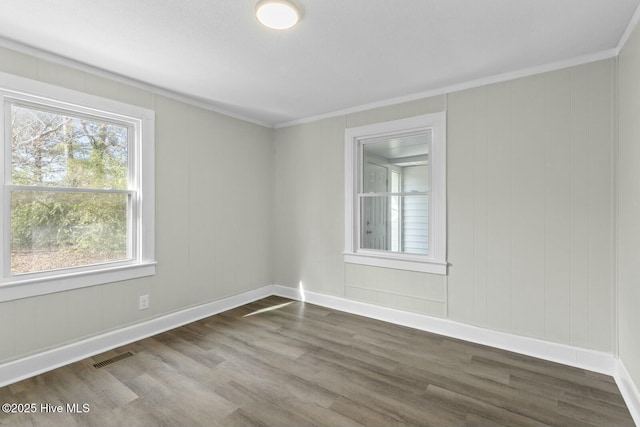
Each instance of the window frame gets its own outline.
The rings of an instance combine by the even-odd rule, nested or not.
[[[155,153],[154,140],[155,114],[152,110],[0,72],[0,103],[2,110],[0,117],[0,133],[2,140],[0,159],[4,172],[0,178],[0,225],[3,237],[0,243],[0,302],[90,286],[154,275],[156,263],[155,258]],[[11,133],[8,110],[12,104],[42,108],[55,112],[84,117],[89,117],[125,125],[132,129],[132,139],[129,143],[129,184],[126,192],[130,195],[133,207],[129,210],[130,219],[128,226],[130,238],[126,244],[131,245],[131,259],[54,270],[10,275],[10,191],[15,185],[11,184],[11,151]]]
[[[350,263],[447,275],[446,249],[447,233],[446,216],[446,112],[440,112],[345,129],[345,237],[344,262]],[[363,141],[380,139],[409,133],[432,131],[431,151],[429,155],[431,187],[429,193],[429,254],[423,255],[361,249],[360,222],[359,184],[362,171],[362,149]]]

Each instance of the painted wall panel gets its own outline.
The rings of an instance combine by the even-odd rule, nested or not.
[[[448,260],[450,264],[449,273],[449,315],[453,318],[464,322],[473,323],[476,297],[474,293],[474,226],[473,222],[474,204],[474,161],[475,115],[480,112],[477,99],[482,95],[482,87],[478,89],[451,94],[448,98],[447,123],[447,174]]]
[[[29,354],[37,350],[46,348],[46,345],[38,343],[37,336],[36,313],[38,300],[42,297],[36,297],[11,302],[14,308],[14,316],[13,320],[14,334],[14,340],[13,345],[14,349],[14,353],[8,356],[9,359],[19,355]],[[64,328],[67,325],[58,325],[58,327]]]
[[[12,357],[15,353],[15,329],[14,325],[15,317],[14,307],[15,305],[13,301],[1,303],[0,306],[0,340],[3,344],[0,348],[0,360],[4,360]]]
[[[451,263],[449,313],[453,319],[516,333],[608,351],[612,349],[612,250],[606,250],[604,263],[590,259],[590,248],[609,248],[613,240],[611,157],[613,146],[612,128],[613,61],[609,60],[452,94],[448,98],[449,259]],[[595,148],[595,158],[603,159],[603,164],[590,163],[591,150]],[[478,156],[478,147],[485,147],[486,159]],[[599,186],[590,185],[596,179]]]
[[[640,322],[640,236],[640,77],[640,31],[637,27],[620,53],[618,66],[619,104],[619,150],[617,160],[618,215],[617,230],[618,314],[619,346],[619,356],[635,383],[636,389],[640,389],[640,340],[638,330]]]
[[[512,264],[511,269],[512,285],[511,313],[513,330],[532,336],[544,336],[544,159],[543,141],[544,119],[544,99],[545,87],[544,74],[530,78],[517,80],[512,83],[513,102],[512,135],[512,175],[509,177],[512,183],[511,192],[511,231]]]
[[[487,320],[487,208],[488,176],[486,99],[487,91],[484,86],[472,90],[451,94],[448,99],[448,182],[449,248],[450,260],[455,260],[450,270],[450,316],[472,323],[485,325]]]
[[[67,295],[64,293],[57,293],[35,298],[34,304],[35,308],[34,318],[35,328],[35,333],[34,342],[38,347],[49,348],[53,347],[62,342],[67,342],[71,339],[67,318],[68,312]]]
[[[571,70],[562,70],[548,75],[546,92],[547,106],[545,117],[546,122],[544,140],[544,184],[545,195],[544,199],[545,213],[545,286],[544,290],[545,304],[545,336],[560,342],[571,342],[571,330],[570,303],[571,266],[566,257],[571,251],[571,204],[567,195],[571,193],[571,155]]]
[[[389,269],[354,264],[345,264],[345,283],[346,297],[356,300],[418,313],[443,317],[446,317],[446,280],[444,276],[430,275],[417,272]]]
[[[499,330],[511,330],[511,311],[510,307],[511,291],[511,189],[512,181],[504,178],[511,175],[513,166],[511,162],[511,126],[505,126],[505,122],[511,122],[512,102],[511,84],[507,82],[492,86],[492,90],[486,89],[486,104],[477,112],[481,120],[486,117],[487,141],[486,171],[487,175],[487,221],[486,242],[487,282],[486,305],[487,327]],[[483,118],[482,112],[487,112]]]
[[[155,298],[152,292],[155,276],[153,277],[145,277],[140,279],[124,282],[127,284],[122,287],[122,303],[123,308],[122,312],[123,316],[120,320],[124,325],[130,324],[141,321],[154,316],[156,312],[154,304]],[[150,308],[146,310],[138,310],[139,295],[149,295],[150,299]],[[108,285],[103,285],[106,292],[109,292],[110,290]],[[120,292],[116,293],[120,296]]]
[[[98,286],[102,293],[101,300],[102,304],[101,308],[102,320],[102,326],[103,330],[112,330],[125,325],[125,302],[124,291],[128,283],[126,282],[119,282],[115,283]],[[152,308],[156,306],[155,301],[150,301],[150,307]]]
[[[0,68],[5,72],[22,76],[28,78],[37,79],[38,69],[38,59],[32,56],[1,47],[0,48]]]
[[[102,301],[101,303],[102,290],[100,286],[84,288],[69,293],[66,299],[67,317],[67,330],[69,337],[87,337],[98,333],[103,330],[102,315]]]
[[[151,306],[159,312],[170,312],[190,304],[190,294],[185,288],[189,282],[184,280],[185,272],[189,270],[189,221],[185,220],[184,207],[189,205],[190,196],[189,183],[190,168],[189,161],[189,153],[192,148],[189,132],[189,106],[167,98],[158,96],[154,101],[154,107],[156,114],[156,167],[161,173],[156,173],[156,188],[163,188],[156,195],[157,205],[165,208],[156,210],[156,226],[164,232],[156,235],[156,256],[158,260],[157,273],[166,279],[155,283],[154,300]]]
[[[487,91],[482,88],[477,93],[473,126],[474,131],[473,154],[473,221],[474,225],[473,236],[473,269],[474,275],[473,279],[474,301],[474,322],[485,326],[487,322],[487,243],[488,205],[487,198],[488,188],[488,172],[487,168],[488,156],[487,112],[481,113],[481,107],[486,104]]]
[[[309,124],[276,130],[275,135],[277,142],[274,153],[275,205],[274,221],[275,239],[275,283],[296,286],[302,284],[304,288],[334,295],[344,296],[344,265],[342,260],[344,219],[344,181],[343,148],[344,118],[333,118]]]
[[[571,276],[571,323],[572,343],[583,346],[588,346],[589,338],[588,328],[589,322],[589,297],[588,293],[589,273],[588,257],[589,245],[589,217],[588,212],[589,190],[588,148],[586,142],[589,138],[588,122],[589,118],[589,73],[587,67],[577,67],[572,69],[571,90],[572,95],[571,106],[571,191],[569,196],[571,201],[571,249],[570,254]]]
[[[611,351],[613,343],[613,318],[614,314],[613,289],[610,285],[614,280],[614,252],[613,183],[612,146],[609,141],[613,141],[613,103],[614,97],[611,89],[614,85],[614,61],[594,63],[589,69],[590,86],[589,97],[589,180],[589,307],[589,342],[600,350]]]

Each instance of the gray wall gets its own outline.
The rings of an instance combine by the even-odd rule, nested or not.
[[[614,253],[613,180],[615,60],[611,59],[451,94],[280,129],[275,134],[275,277],[276,283],[339,296],[420,313],[441,316],[482,327],[610,352],[614,350]],[[451,265],[448,277],[342,263],[344,191],[343,150],[345,128],[447,110],[448,260]]]
[[[618,183],[618,262],[619,354],[620,358],[634,380],[636,386],[640,389],[640,32],[637,27],[619,55],[619,130]]]
[[[449,278],[450,318],[485,327],[608,352],[614,350],[614,226],[613,207],[614,93],[615,63],[613,59],[451,94],[448,103],[448,168],[449,261],[452,265]]]
[[[0,71],[9,73],[153,109],[156,113],[156,236],[157,274],[152,277],[0,303],[0,363],[69,342],[195,305],[266,285],[272,282],[269,257],[270,231],[270,185],[268,177],[272,168],[270,157],[272,131],[267,129],[125,85],[9,50],[0,48]],[[150,310],[139,311],[136,305],[140,294],[150,294]]]

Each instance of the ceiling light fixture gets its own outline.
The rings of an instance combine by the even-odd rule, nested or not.
[[[273,29],[280,30],[288,29],[292,27],[298,22],[300,15],[298,8],[291,2],[287,0],[260,0],[256,5],[256,16],[259,22],[265,26]]]

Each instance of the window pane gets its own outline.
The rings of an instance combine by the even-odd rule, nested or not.
[[[428,197],[425,195],[408,195],[402,197],[402,252],[406,253],[427,255],[429,246],[428,225]]]
[[[432,132],[429,131],[413,135],[393,137],[381,140],[376,140],[371,142],[363,141],[362,156],[362,174],[360,181],[361,192],[370,193],[398,192],[392,188],[393,184],[390,175],[394,172],[404,174],[403,170],[414,166],[424,166],[428,164],[429,154],[429,147],[431,142]],[[417,188],[411,191],[426,191],[426,183],[424,188]]]
[[[430,188],[430,165],[429,161],[432,131],[428,130],[416,133],[395,135],[390,137],[362,141],[362,173],[360,177],[361,199],[361,239],[360,248],[402,253],[428,255],[429,208],[427,195]]]
[[[424,194],[401,195],[361,196],[361,237],[360,248],[413,254],[428,255],[429,246],[428,237],[428,196]]]
[[[89,118],[64,114],[13,104],[11,109],[12,153],[12,183],[16,185],[28,185],[108,189],[126,189],[128,180],[128,149],[129,129],[125,126]]]
[[[392,223],[390,220],[390,203],[389,196],[372,196],[370,197],[362,197],[361,202],[361,247],[365,249],[385,250],[390,250],[391,233],[390,226]]]
[[[51,191],[27,191],[17,190],[11,192],[11,275],[81,266],[128,259],[127,242],[127,216],[128,194],[94,193],[75,193]]]
[[[429,149],[433,133],[429,130],[417,134],[407,135],[399,135],[379,140],[363,141],[363,153],[365,158],[370,158],[383,164],[402,166],[406,166],[426,163],[428,159]]]

